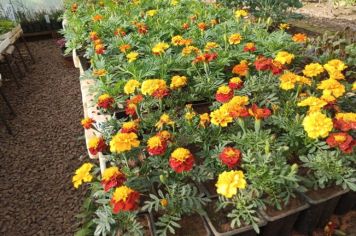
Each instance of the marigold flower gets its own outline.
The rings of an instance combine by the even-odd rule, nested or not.
[[[101,183],[104,188],[105,193],[106,192],[115,187],[118,187],[122,185],[126,180],[126,179],[125,175],[121,172],[119,171],[118,167],[114,166],[111,167],[107,168],[106,168],[103,173]]]
[[[117,188],[116,188],[114,192],[112,197],[111,202],[110,202],[113,208],[113,213],[117,214],[118,213],[122,211],[133,211],[137,209],[140,196],[140,194],[132,189],[126,186],[121,186]]]
[[[124,122],[122,125],[122,127],[120,131],[122,133],[131,133],[131,132],[135,133],[137,132],[139,127],[137,119],[136,121],[132,121]]]
[[[217,53],[207,53],[199,55],[194,59],[193,64],[201,62],[206,63],[208,63],[216,59],[218,55]]]
[[[181,173],[184,171],[189,171],[192,169],[195,162],[194,156],[191,153],[188,149],[182,148],[178,148],[174,150],[170,157],[169,162],[171,168],[177,173]]]
[[[197,47],[193,46],[187,46],[183,48],[182,51],[182,55],[185,56],[189,55],[193,52],[197,54],[201,52],[200,51]]]
[[[248,110],[245,106],[247,105],[249,100],[247,96],[234,96],[230,101],[222,106],[222,109],[225,109],[230,113],[228,114],[234,118],[242,117],[246,117],[250,115],[249,114]]]
[[[212,19],[210,22],[210,23],[212,27],[218,24],[218,20],[216,19]]]
[[[101,21],[103,18],[103,16],[99,14],[96,15],[92,17],[94,18],[92,18],[94,22]]]
[[[232,73],[236,74],[242,77],[242,76],[246,76],[247,75],[249,70],[247,61],[243,60],[240,63],[240,64],[234,66],[234,69],[233,67]]]
[[[324,70],[323,66],[318,63],[312,63],[307,65],[306,65],[303,71],[303,74],[308,77],[314,77],[319,75],[324,72]]]
[[[284,90],[289,90],[294,89],[296,84],[302,84],[311,85],[311,83],[310,79],[307,78],[302,76],[299,76],[291,72],[288,72],[279,77],[280,82],[280,88],[282,88]]]
[[[88,147],[89,151],[92,155],[96,155],[99,152],[103,152],[106,148],[107,146],[103,138],[101,137],[94,136],[90,138],[88,142]]]
[[[310,138],[315,139],[320,138],[318,137],[324,138],[328,136],[330,131],[333,129],[333,124],[332,120],[322,113],[320,112],[312,112],[314,113],[309,113],[304,119],[302,124],[305,130]]]
[[[342,131],[346,132],[350,130],[356,130],[356,113],[337,113],[335,117],[335,119],[333,119],[334,128]]]
[[[115,101],[113,97],[112,97],[108,94],[103,94],[98,97],[98,101],[97,105],[99,108],[108,109],[112,108],[112,104],[113,105]]]
[[[180,35],[175,35],[177,36],[173,36],[171,42],[174,46],[180,46],[184,45],[185,41],[184,43],[184,38]]]
[[[187,77],[185,76],[173,76],[172,79],[170,86],[170,87],[172,90],[181,88],[186,86],[187,84]]]
[[[232,147],[225,147],[222,152],[219,156],[219,158],[222,162],[223,163],[228,166],[229,169],[234,168],[240,162],[242,155],[241,156],[241,151]]]
[[[124,29],[120,28],[117,28],[114,33],[114,35],[118,36],[118,35],[122,36],[126,36],[126,31],[125,33]]]
[[[143,35],[147,33],[148,31],[148,27],[143,23],[138,23],[134,25],[137,27],[138,31],[139,34]]]
[[[305,43],[308,39],[307,35],[306,35],[302,33],[296,33],[298,34],[294,34],[292,38],[293,41],[296,42],[301,43]]]
[[[162,129],[163,127],[163,125],[169,125],[173,126],[174,125],[174,121],[171,120],[169,115],[165,113],[163,114],[162,114],[159,120],[155,125],[156,128],[158,129]]]
[[[164,130],[159,132],[158,131],[157,136],[158,136],[162,138],[163,140],[168,141],[172,138],[172,136],[168,131]]]
[[[240,43],[242,39],[242,36],[240,34],[236,33],[234,34],[233,34],[229,37],[228,42],[229,40],[229,44],[234,45],[236,45]]]
[[[190,25],[189,27],[189,23],[183,23],[182,28],[186,30],[189,29]]]
[[[217,187],[217,193],[226,197],[227,198],[231,198],[235,195],[237,194],[237,190],[240,189],[245,189],[247,184],[245,178],[244,173],[241,171],[225,171],[219,175],[218,180],[215,186]]]
[[[271,110],[267,108],[260,108],[256,105],[258,104],[253,104],[251,108],[248,109],[250,115],[252,116],[257,120],[259,120],[267,118],[271,115]]]
[[[99,39],[98,33],[94,31],[92,32],[91,33],[90,31],[89,36],[92,41],[98,40],[96,39]]]
[[[124,44],[120,46],[119,45],[119,50],[123,53],[125,53],[129,50],[131,49],[131,45],[129,44]]]
[[[341,71],[335,70],[329,70],[328,73],[330,77],[330,79],[340,80],[344,80],[345,78],[345,77]]]
[[[208,28],[207,27],[206,23],[202,22],[201,22],[197,24],[198,28],[202,31],[204,31]]]
[[[248,15],[248,11],[247,10],[239,9],[241,10],[236,10],[235,13],[234,12],[236,18],[238,19],[242,17],[246,17]]]
[[[131,80],[127,81],[124,87],[124,90],[125,94],[130,94],[134,93],[136,89],[140,87],[140,82],[134,79],[129,79]]]
[[[93,177],[90,173],[90,172],[94,165],[90,163],[84,163],[82,166],[75,171],[75,174],[72,179],[72,182],[75,188],[78,188],[82,183],[87,182],[91,182],[93,178]]]
[[[254,64],[256,68],[256,70],[261,71],[266,71],[271,69],[272,61],[273,61],[271,58],[267,58],[263,56],[258,56],[255,62],[254,63]]]
[[[107,73],[108,72],[104,69],[94,69],[93,71],[93,75],[96,76],[101,77],[106,75]]]
[[[149,154],[149,155],[153,156],[157,156],[162,155],[166,152],[167,146],[167,142],[160,136],[156,135],[148,139],[147,144],[147,150]]]
[[[89,117],[87,117],[81,120],[81,125],[82,125],[84,129],[90,129],[92,126],[94,122],[95,124],[95,120]]]
[[[148,10],[146,13],[146,15],[152,17],[156,15],[158,11],[156,10]]]
[[[351,90],[354,91],[356,91],[356,80],[354,83],[353,81],[352,88]]]
[[[165,53],[165,51],[169,48],[169,44],[168,44],[164,42],[159,42],[161,43],[157,43],[152,49],[152,52],[156,55],[160,55],[164,53]]]
[[[127,115],[131,115],[132,116],[136,115],[136,113],[137,105],[133,103],[127,103],[126,107],[125,108],[125,112]]]
[[[223,108],[218,109],[210,113],[211,121],[211,123],[217,126],[226,127],[229,123],[233,122],[233,119],[228,110]]]
[[[127,58],[129,63],[136,61],[139,55],[139,53],[135,52],[131,52],[127,54],[126,57]]]
[[[353,152],[353,147],[356,146],[356,140],[354,140],[352,136],[346,133],[341,132],[339,133],[334,133],[330,134],[328,138],[327,137],[326,142],[331,148],[337,147],[344,153],[348,154]]]
[[[210,122],[210,118],[208,113],[204,113],[199,116],[200,120],[199,125],[202,127],[206,128],[209,122]]]
[[[160,203],[162,207],[167,207],[168,203],[168,201],[165,197],[164,199],[162,199],[161,198]]]
[[[343,61],[336,59],[332,59],[334,60],[327,61],[329,62],[324,65],[325,71],[326,69],[329,73],[329,71],[333,71],[334,70],[339,71],[341,72],[347,68],[347,67],[344,62],[341,62]]]
[[[254,43],[250,42],[251,43],[246,43],[243,50],[245,52],[252,52],[256,51],[256,47]]]
[[[336,80],[334,79],[328,79],[322,81],[318,84],[317,88],[323,90],[323,94],[322,98],[324,98],[330,96],[337,98],[343,95],[345,92],[346,91],[345,86]]]
[[[130,151],[131,149],[139,146],[140,142],[138,139],[138,137],[135,133],[131,132],[132,133],[119,133],[114,136],[110,142],[110,151],[113,153],[121,153],[126,151]]]
[[[285,51],[282,51],[278,52],[276,56],[275,61],[279,62],[284,65],[286,64],[290,64],[295,57],[294,55],[289,53]]]
[[[328,103],[321,99],[316,97],[311,96],[296,104],[299,106],[309,106],[309,112],[319,112],[323,107],[327,105],[327,104]]]
[[[234,94],[233,89],[232,89],[228,86],[222,85],[224,86],[220,86],[217,91],[215,96],[216,100],[222,103],[224,103],[228,102],[232,98]]]
[[[243,81],[238,77],[234,77],[230,79],[228,86],[232,89],[241,89],[243,85]]]
[[[205,46],[204,50],[206,51],[210,51],[212,49],[220,47],[218,46],[220,45],[215,42],[207,42],[207,44]]]
[[[149,79],[142,82],[141,89],[142,94],[147,95],[155,96],[155,93],[159,93],[157,92],[162,91],[168,90],[167,89],[166,81],[165,81],[161,79]]]
[[[193,119],[196,115],[197,114],[193,111],[188,111],[187,113],[186,111],[184,118],[185,116],[185,119],[189,121]]]
[[[73,3],[71,7],[71,12],[73,12],[73,13],[77,11],[78,7],[78,4],[77,3]]]
[[[272,73],[275,75],[281,74],[284,71],[285,67],[283,64],[275,60],[272,60],[271,69]]]
[[[95,45],[95,53],[99,55],[106,53],[105,52],[105,46],[102,44],[99,44]]]
[[[280,22],[279,27],[281,30],[285,30],[290,28],[289,24],[285,23],[281,23]]]

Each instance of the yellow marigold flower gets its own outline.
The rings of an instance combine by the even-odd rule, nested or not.
[[[191,157],[191,153],[188,149],[182,148],[178,148],[176,149],[172,152],[171,157],[178,161],[183,162],[188,158]]]
[[[179,2],[179,0],[171,0],[171,5],[176,6]]]
[[[173,76],[172,79],[170,86],[171,89],[178,89],[183,87],[187,85],[187,77],[183,76]]]
[[[340,80],[344,80],[345,78],[345,77],[341,71],[335,70],[329,70],[328,73],[331,79]]]
[[[353,81],[352,87],[352,91],[356,91],[356,80],[354,83]]]
[[[151,95],[156,91],[159,89],[165,89],[167,86],[165,81],[161,79],[150,79],[143,81],[143,82],[141,86],[141,90],[142,94],[147,95]]]
[[[284,73],[281,77],[280,75],[279,79],[281,83],[280,84],[280,88],[282,88],[284,90],[290,90],[295,88],[295,85],[297,81],[297,75],[291,72],[286,72],[288,73]]]
[[[229,37],[228,41],[229,39],[229,44],[234,45],[239,44],[241,42],[242,38],[242,36],[240,34],[236,33],[234,34],[233,34]]]
[[[319,112],[326,104],[327,106],[327,102],[319,98],[311,96],[305,99],[297,104],[299,106],[309,106],[309,112]]]
[[[150,148],[152,148],[161,147],[163,143],[163,141],[161,137],[157,135],[156,136],[150,137],[147,142],[147,146]]]
[[[164,199],[162,199],[161,198],[160,203],[162,207],[166,207],[168,205],[168,201],[165,197]]]
[[[93,74],[93,75],[101,77],[106,75],[107,73],[108,72],[104,69],[96,69],[98,70],[94,69]]]
[[[195,117],[196,113],[193,111],[188,111],[190,112],[186,112],[185,115],[185,119],[189,121],[193,119]]]
[[[205,128],[210,121],[210,118],[208,113],[204,113],[199,116],[200,120],[199,125]]]
[[[318,63],[313,63],[306,65],[303,71],[303,74],[308,77],[313,77],[317,76],[322,73],[324,72],[324,70],[323,66]]]
[[[128,133],[119,133],[114,136],[110,142],[110,151],[114,153],[121,153],[126,151],[130,151],[132,148],[137,147],[139,146],[140,142],[136,134],[132,132]]]
[[[332,119],[328,118],[327,116],[320,112],[312,112],[314,113],[309,113],[304,119],[302,124],[309,137],[313,139],[322,138],[324,138],[328,136],[330,131],[333,129],[333,124]]]
[[[151,17],[157,14],[158,11],[156,10],[148,10],[146,13],[146,15]]]
[[[166,51],[169,47],[169,44],[162,42],[161,42],[157,44],[152,48],[152,52],[155,54],[159,55],[165,52],[165,49]]]
[[[215,42],[207,42],[207,44],[205,46],[204,50],[206,51],[210,51],[212,49],[220,47],[218,46],[220,45]]]
[[[121,174],[121,173],[118,168],[119,167],[113,166],[112,167],[106,168],[103,173],[102,178],[103,181],[109,181],[114,175],[118,175]]]
[[[125,94],[130,94],[134,93],[136,89],[140,87],[140,85],[141,85],[139,81],[132,79],[131,79],[125,84],[124,89]]]
[[[211,123],[217,126],[226,127],[227,127],[227,125],[233,121],[233,119],[230,115],[227,109],[221,108],[220,109],[213,111],[210,115],[211,119]]]
[[[237,190],[240,189],[245,189],[247,184],[245,178],[244,173],[241,171],[237,171],[231,170],[233,171],[225,171],[219,175],[218,180],[215,186],[217,187],[217,193],[227,198],[231,198],[235,195],[237,194]]]
[[[241,10],[236,10],[235,13],[234,12],[236,18],[238,19],[242,17],[246,17],[248,15],[248,11],[247,10],[239,9]]]
[[[126,202],[127,199],[132,192],[135,192],[132,189],[126,186],[123,186],[116,188],[113,194],[113,200],[117,202],[121,201]]]
[[[236,106],[244,106],[248,105],[249,102],[249,98],[246,96],[234,96],[229,102],[228,104]]]
[[[335,117],[337,119],[341,119],[345,121],[346,122],[356,122],[356,113],[348,112],[350,113],[337,113]]]
[[[196,47],[194,46],[187,46],[182,49],[182,54],[185,56],[189,55],[193,52],[197,54],[198,53],[201,51]]]
[[[328,63],[324,65],[324,67],[328,72],[331,71],[336,70],[341,72],[342,71],[348,67],[342,62],[343,61],[337,59],[333,59],[333,60],[328,61]]]
[[[311,80],[309,78],[302,76],[297,76],[297,82],[300,84],[310,85],[309,86],[311,85]]]
[[[91,169],[93,168],[93,164],[89,163],[84,163],[82,166],[75,171],[75,174],[72,179],[72,182],[75,188],[77,188],[84,182],[91,182],[93,178],[93,177],[90,173]]]
[[[139,128],[138,121],[136,120],[134,121],[129,121],[125,122],[122,124],[121,133],[124,133],[137,132],[138,126]]]
[[[325,96],[330,95],[335,97],[336,98],[340,97],[341,96],[345,93],[345,86],[336,80],[334,79],[326,79],[328,80],[323,80],[322,82],[318,84],[317,88],[323,90],[323,96],[325,93]]]
[[[162,128],[164,124],[169,125],[174,125],[174,121],[171,120],[168,114],[164,113],[165,114],[162,114],[159,120],[155,125],[157,129],[162,129]]]
[[[126,57],[127,58],[129,63],[133,62],[133,61],[137,60],[137,58],[139,55],[139,53],[135,52],[131,52],[127,54]]]
[[[217,94],[222,94],[226,95],[230,93],[231,92],[231,88],[229,86],[223,85],[219,87],[217,91]]]
[[[278,52],[276,56],[275,61],[277,61],[284,65],[286,64],[290,64],[295,57],[294,55],[289,53],[285,51],[282,51]]]
[[[184,43],[184,38],[180,35],[175,35],[177,36],[173,36],[171,42],[171,43],[176,46],[180,45],[178,46],[184,45],[185,41]]]
[[[289,29],[290,27],[288,23],[280,23],[279,26],[280,29],[283,30]]]

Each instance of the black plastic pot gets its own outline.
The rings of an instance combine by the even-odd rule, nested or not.
[[[356,192],[352,191],[349,192],[341,197],[337,206],[334,213],[340,215],[346,214],[347,213],[356,207]]]
[[[210,112],[209,111],[209,106],[213,105],[212,104],[211,102],[203,101],[195,101],[189,104],[192,104],[192,108],[198,113],[201,114]]]
[[[298,218],[300,212],[308,208],[309,204],[303,200],[303,198],[298,195],[296,199],[291,199],[291,203],[286,206],[285,210],[275,211],[276,214],[271,215],[268,210],[261,210],[260,212],[263,217],[267,220],[267,225],[262,228],[261,235],[266,236],[288,236],[292,235],[293,226]]]
[[[302,194],[305,199],[310,205],[310,207],[301,213],[299,216],[295,226],[296,230],[301,233],[311,235],[314,229],[319,228],[323,228],[327,224],[330,217],[334,211],[342,195],[348,192],[350,190],[344,190],[339,187],[331,187],[314,191],[309,191],[303,194]]]

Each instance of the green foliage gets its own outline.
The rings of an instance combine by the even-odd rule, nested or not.
[[[13,21],[4,19],[0,19],[0,34],[3,34],[8,32],[9,31],[15,26]]]

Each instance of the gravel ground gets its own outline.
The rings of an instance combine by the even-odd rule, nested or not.
[[[30,72],[22,81],[24,86],[18,90],[12,82],[4,83],[3,90],[16,111],[17,117],[11,119],[9,123],[14,133],[13,137],[8,135],[1,123],[0,126],[0,235],[10,236],[25,235],[72,235],[78,226],[78,222],[74,216],[78,213],[85,194],[83,190],[75,190],[71,183],[72,174],[81,164],[80,157],[86,155],[84,139],[79,139],[84,134],[79,121],[83,115],[78,74],[78,70],[65,64],[60,52],[52,39],[28,43],[36,59],[36,64],[31,66]],[[0,111],[10,118],[4,105],[0,98]]]

